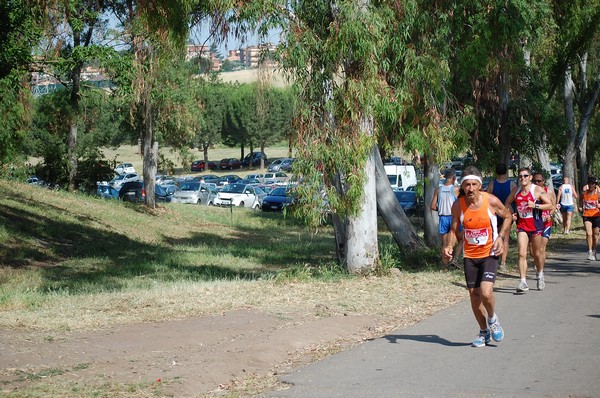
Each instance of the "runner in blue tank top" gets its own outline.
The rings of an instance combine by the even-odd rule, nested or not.
[[[512,190],[516,185],[513,181],[508,178],[508,169],[505,163],[500,163],[496,165],[496,179],[491,182],[487,188],[487,192],[492,194],[498,198],[503,203],[505,203]],[[504,249],[500,258],[499,271],[506,271],[506,262],[509,246],[509,239],[510,235],[509,233],[504,241]],[[502,227],[503,219],[498,217],[497,221],[499,230]]]

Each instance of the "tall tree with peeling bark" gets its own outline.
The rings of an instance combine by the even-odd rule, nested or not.
[[[155,181],[158,159],[158,141],[156,136],[155,109],[156,84],[161,62],[173,58],[183,59],[183,50],[188,37],[190,24],[195,10],[200,13],[196,8],[208,5],[194,0],[170,0],[166,1],[150,0],[115,0],[107,2],[124,29],[133,53],[133,75],[131,81],[132,104],[131,111],[133,123],[140,136],[143,155],[143,176],[146,193],[146,205],[152,208],[156,207],[155,194]]]
[[[600,35],[600,0],[578,1],[567,2],[553,1],[553,16],[558,28],[558,33],[555,42],[554,56],[550,69],[551,85],[549,89],[550,96],[562,94],[564,106],[564,116],[566,124],[566,144],[564,150],[564,175],[584,185],[591,166],[588,162],[588,132],[590,123],[599,103],[600,93],[600,47],[598,43]],[[560,85],[562,81],[562,91]]]

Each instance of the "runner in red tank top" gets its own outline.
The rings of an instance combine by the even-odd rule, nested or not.
[[[543,271],[544,263],[544,256],[542,250],[542,239],[543,223],[541,210],[552,210],[554,207],[549,197],[541,187],[532,184],[532,171],[528,168],[521,168],[518,173],[520,185],[515,188],[511,193],[506,202],[506,207],[512,211],[511,203],[516,202],[517,212],[517,239],[519,259],[518,267],[519,265],[520,282],[516,290],[519,293],[523,293],[529,290],[526,280],[527,266],[527,253],[530,242],[531,244],[531,252],[536,267],[537,275],[537,289],[542,291],[545,287],[545,283]]]
[[[498,257],[504,249],[503,241],[509,233],[511,216],[500,200],[493,195],[481,191],[482,179],[481,172],[473,166],[468,166],[463,171],[461,185],[464,195],[453,203],[452,212],[451,238],[449,244],[443,250],[442,254],[449,262],[453,256],[453,247],[460,224],[464,227],[463,236],[464,269],[466,282],[469,292],[472,310],[480,328],[479,336],[471,343],[475,347],[482,347],[490,342],[490,335],[497,343],[504,338],[504,332],[495,313],[495,300],[493,290],[498,264]],[[497,232],[496,215],[504,220],[501,230]]]

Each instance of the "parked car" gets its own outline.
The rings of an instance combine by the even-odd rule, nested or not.
[[[202,172],[206,170],[214,170],[218,168],[217,164],[213,162],[206,162],[203,160],[196,160],[192,162],[191,167],[191,171],[194,172]]]
[[[201,182],[214,182],[219,179],[219,176],[212,174],[206,174],[208,175],[203,175],[195,177],[194,176],[194,180]]]
[[[291,163],[294,160],[291,158],[279,158],[281,159],[277,159],[270,164],[267,169],[267,171],[272,172],[280,171],[282,165],[286,165]]]
[[[291,158],[289,159],[287,159],[282,162],[279,168],[280,171],[289,172],[291,172],[293,167],[293,162],[294,164],[295,159]]]
[[[40,178],[36,176],[31,176],[27,179],[26,183],[32,185],[45,186],[46,184],[46,182]]]
[[[159,186],[167,192],[167,194],[171,195],[171,196],[175,194],[179,188],[177,185],[173,184],[156,184]]]
[[[121,174],[130,173],[136,173],[135,169],[131,163],[120,163],[114,170],[115,173],[119,175]]]
[[[98,181],[97,184],[97,189],[96,194],[102,198],[107,199],[118,199],[119,197],[119,190],[110,185],[107,181]]]
[[[407,215],[415,215],[417,212],[418,203],[417,200],[416,192],[412,191],[394,190],[394,193],[400,205],[406,214]]]
[[[174,195],[177,190],[177,185],[155,185],[155,196],[156,202],[171,203]]]
[[[247,167],[248,167],[252,164],[254,166],[260,166],[261,160],[261,156],[263,160],[264,158],[265,165],[267,161],[267,155],[258,151],[259,152],[254,152],[247,154],[244,158],[242,162],[242,166]]]
[[[197,203],[205,205],[213,206],[215,198],[217,197],[218,191],[216,184],[207,183],[205,184],[201,184],[200,192],[200,201]]]
[[[242,178],[237,175],[224,175],[220,177],[219,176],[217,183],[218,186],[223,186],[241,180],[241,179]]]
[[[272,184],[267,184],[261,183],[255,186],[257,186],[258,187],[266,193],[267,195],[274,189],[281,186],[282,185]]]
[[[162,175],[158,174],[155,177],[155,183],[159,185],[171,185],[175,184],[175,177],[166,175]]]
[[[182,183],[179,187],[179,191],[175,192],[172,198],[172,203],[178,203],[197,204],[201,203],[201,188],[203,184],[197,181],[190,180]]]
[[[276,187],[262,200],[261,210],[265,212],[272,212],[270,211],[278,212],[283,211],[284,208],[291,205],[295,203],[296,197],[292,190],[285,187]]]
[[[251,208],[255,209],[260,207],[263,199],[267,194],[259,188],[252,185],[244,184],[232,183],[225,186],[217,195],[214,201],[214,204],[220,206],[237,206]]]
[[[120,189],[123,184],[127,182],[133,182],[140,181],[140,177],[135,173],[124,173],[126,174],[121,174],[116,176],[108,183],[116,189]]]
[[[243,184],[260,184],[260,182],[258,179],[254,178],[246,178],[239,180],[236,182]]]
[[[260,181],[262,181],[264,174],[258,173],[252,173],[254,174],[249,174],[244,177],[246,179],[256,179]]]
[[[146,193],[144,184],[142,181],[126,182],[122,185],[118,195],[119,199],[128,202],[141,203],[145,202]],[[167,203],[172,201],[172,198],[176,190],[176,186],[172,185],[167,186],[155,185],[155,200],[159,203]],[[171,188],[175,186],[175,190]]]
[[[242,163],[239,159],[233,158],[226,158],[221,160],[220,165],[220,169],[227,169],[231,170],[235,169],[242,168]]]
[[[145,193],[144,186],[143,182],[139,181],[129,181],[122,184],[119,190],[118,198],[123,201],[126,202],[141,203],[145,201]]]
[[[263,178],[262,181],[264,184],[271,184],[282,183],[286,182],[289,178],[287,174],[283,172],[273,172],[271,173],[265,173]]]

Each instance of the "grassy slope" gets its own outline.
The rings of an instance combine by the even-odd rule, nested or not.
[[[245,209],[226,209],[188,205],[171,205],[150,213],[141,208],[81,195],[44,189],[0,180],[0,327],[34,329],[53,331],[98,329],[120,324],[195,316],[239,308],[254,308],[271,313],[303,315],[312,313],[317,302],[342,312],[392,316],[401,314],[406,305],[414,306],[423,303],[426,313],[464,295],[464,291],[451,282],[460,281],[460,277],[437,272],[403,273],[401,278],[390,276],[367,278],[350,277],[339,271],[333,260],[333,237],[327,227],[314,236],[292,220],[283,218],[281,214],[265,214]],[[381,243],[387,263],[398,261],[398,253],[390,243]]]

